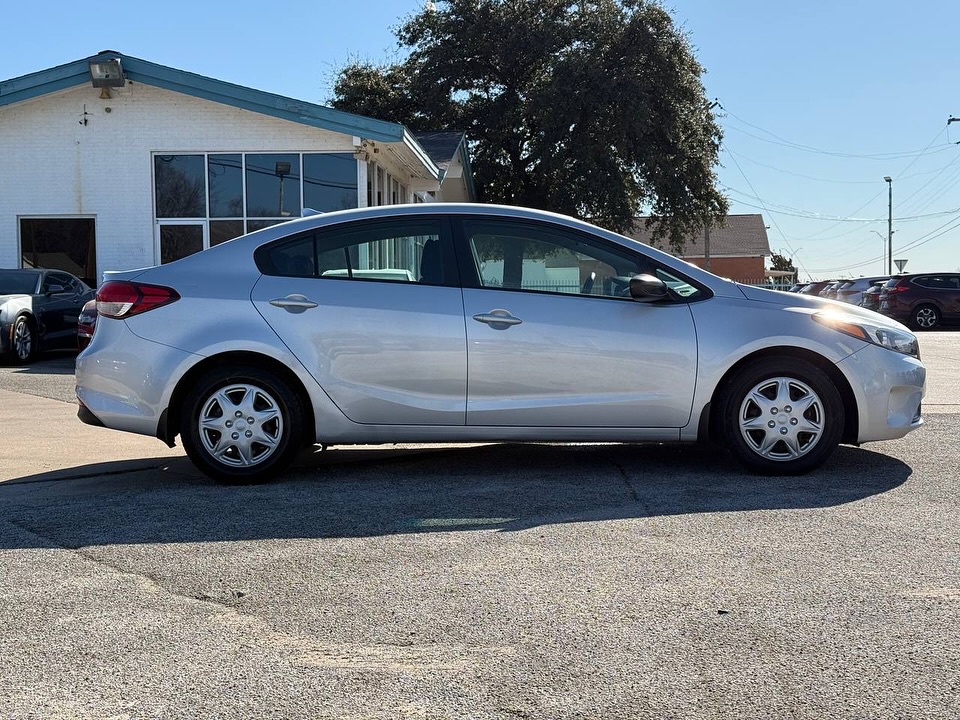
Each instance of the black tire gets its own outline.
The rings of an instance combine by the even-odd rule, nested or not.
[[[300,450],[303,433],[303,412],[298,397],[285,381],[267,369],[245,365],[230,365],[210,371],[199,378],[190,390],[181,412],[180,422],[181,440],[189,457],[200,470],[218,482],[230,484],[249,484],[265,481],[284,470]]]
[[[32,321],[25,315],[19,315],[14,322],[11,337],[11,356],[14,363],[21,364],[27,364],[36,356],[37,337]]]
[[[752,472],[768,475],[796,475],[808,472],[822,465],[836,449],[842,436],[845,419],[845,411],[839,391],[824,372],[806,360],[783,356],[763,359],[744,368],[728,384],[721,399],[720,416],[726,444],[734,456]]]
[[[932,330],[938,326],[940,322],[940,311],[934,306],[929,304],[925,304],[915,307],[912,312],[910,324],[913,329],[918,330]]]

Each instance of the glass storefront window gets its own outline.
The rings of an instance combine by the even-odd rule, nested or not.
[[[244,234],[244,224],[243,220],[211,220],[209,224],[210,228],[210,238],[209,242],[211,247],[221,243],[235,238]]]
[[[161,264],[169,263],[197,252],[203,250],[203,224],[191,224],[187,225],[160,225],[160,242]]]
[[[336,154],[303,154],[303,198],[304,206],[321,212],[326,212],[357,207],[358,188],[357,179],[357,162],[352,154],[340,153]]]
[[[242,157],[240,154],[208,155],[207,165],[210,217],[231,218],[240,218],[244,217]]]
[[[206,218],[206,196],[204,176],[204,155],[156,155],[154,159],[155,163],[155,193],[157,218]]]
[[[270,217],[293,218],[301,216],[300,195],[300,155],[291,154],[245,154],[246,200],[247,217]]]
[[[154,154],[154,197],[157,221],[188,220],[192,222],[162,223],[167,228],[158,230],[157,245],[161,261],[166,262],[260,229],[299,217],[303,206],[322,212],[358,207],[359,202],[358,161],[353,153],[232,153]],[[368,205],[376,193],[377,205],[390,198],[384,169],[371,161],[368,165]],[[198,222],[201,233],[194,227]]]

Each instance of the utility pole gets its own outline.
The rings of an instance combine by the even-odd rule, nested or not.
[[[888,244],[887,271],[888,275],[892,276],[892,237],[893,233],[892,226],[892,178],[889,176],[885,176],[884,179],[888,185]]]
[[[711,267],[710,248],[710,225],[708,219],[704,224],[704,253],[705,251],[704,270],[710,271]]]

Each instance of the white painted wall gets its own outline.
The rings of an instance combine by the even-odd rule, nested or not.
[[[156,264],[152,179],[152,153],[231,152],[354,152],[353,137],[302,125],[141,84],[129,84],[108,100],[99,99],[99,90],[86,85],[0,109],[0,267],[19,267],[19,216],[83,216],[96,218],[98,278],[106,270],[130,269]],[[410,178],[399,165],[387,168],[396,176]],[[360,186],[361,195],[365,198],[367,188]]]

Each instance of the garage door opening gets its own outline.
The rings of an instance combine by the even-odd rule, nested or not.
[[[97,287],[95,225],[94,218],[20,218],[21,266],[25,268],[42,268],[62,270],[72,273],[92,287]]]

